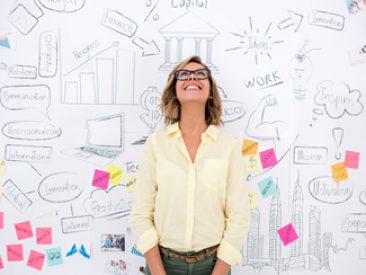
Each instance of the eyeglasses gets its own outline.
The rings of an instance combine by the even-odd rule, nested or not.
[[[192,73],[193,73],[198,80],[203,80],[208,78],[209,76],[209,71],[206,69],[199,69],[194,71],[186,70],[178,70],[175,75],[176,79],[179,80],[185,80],[189,79]]]

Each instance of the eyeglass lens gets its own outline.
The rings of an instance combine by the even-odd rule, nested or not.
[[[176,72],[176,78],[179,80],[188,80],[192,73],[196,76],[196,78],[200,80],[207,79],[208,77],[208,71],[205,69],[200,69],[198,70],[193,71],[185,70],[181,70]]]

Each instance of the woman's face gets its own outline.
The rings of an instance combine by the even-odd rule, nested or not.
[[[176,79],[176,95],[181,105],[182,104],[189,103],[201,103],[205,105],[207,100],[210,95],[210,83],[208,77],[208,72],[203,65],[194,62],[190,62],[181,69],[180,77],[188,79],[182,80]],[[188,71],[196,71],[196,73],[190,72]]]

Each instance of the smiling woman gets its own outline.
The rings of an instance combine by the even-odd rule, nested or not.
[[[249,199],[240,144],[236,139],[218,128],[222,123],[222,105],[216,83],[209,69],[198,56],[192,56],[176,66],[169,75],[167,83],[162,96],[161,109],[167,125],[153,134],[147,139],[136,183],[134,204],[130,218],[131,229],[138,241],[137,246],[147,260],[146,274],[184,274],[207,275],[230,274],[230,266],[240,263],[241,257],[240,250],[247,234],[250,220],[249,209]]]

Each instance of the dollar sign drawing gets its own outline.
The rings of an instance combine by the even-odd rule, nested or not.
[[[162,116],[159,109],[159,104],[161,96],[162,95],[158,92],[156,87],[148,87],[148,89],[142,94],[141,99],[141,104],[143,108],[146,112],[140,115],[140,119],[149,127],[151,134],[155,129],[156,125],[160,122]]]

